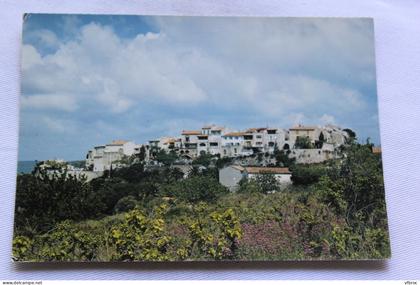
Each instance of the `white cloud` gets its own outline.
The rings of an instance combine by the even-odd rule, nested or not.
[[[42,64],[42,60],[40,55],[34,47],[30,45],[23,45],[22,48],[22,68],[24,71],[27,70],[35,65],[37,65]]]
[[[23,108],[38,109],[44,109],[44,110],[48,109],[66,111],[70,112],[71,111],[75,111],[78,107],[75,98],[70,95],[58,95],[44,94],[46,95],[41,95],[21,96],[21,105]]]
[[[55,52],[42,57],[33,46],[25,45],[23,52],[23,107],[37,109],[55,109],[71,112],[79,110],[100,110],[105,114],[120,114],[155,106],[185,111],[185,117],[192,116],[189,112],[216,113],[259,114],[257,123],[271,121],[285,122],[288,117],[295,123],[300,118],[292,114],[305,114],[307,121],[313,120],[318,121],[325,114],[334,117],[344,114],[351,115],[366,109],[366,97],[358,88],[369,85],[374,80],[373,43],[368,24],[365,20],[305,19],[218,18],[188,18],[158,17],[153,24],[158,32],[147,32],[130,39],[120,37],[111,27],[93,23],[81,27],[77,32],[72,30],[73,38],[60,41]]]
[[[62,119],[55,118],[48,116],[44,115],[40,115],[37,123],[43,127],[45,127],[53,133],[55,134],[66,135],[70,134],[74,135],[75,134],[80,133],[74,121]]]
[[[320,118],[319,120],[323,125],[330,124],[334,125],[336,124],[336,120],[335,120],[334,116],[332,116],[327,114],[323,114]]]

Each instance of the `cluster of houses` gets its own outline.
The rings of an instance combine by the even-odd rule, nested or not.
[[[83,176],[90,180],[103,175],[104,171],[114,169],[126,164],[128,159],[143,153],[143,157],[147,165],[153,165],[157,152],[176,153],[184,163],[177,163],[171,166],[180,169],[187,176],[192,167],[188,162],[204,154],[209,154],[221,158],[225,157],[236,158],[234,163],[219,170],[219,182],[233,191],[237,189],[239,181],[245,178],[251,179],[258,175],[271,174],[282,185],[290,184],[292,174],[288,168],[282,167],[269,167],[267,163],[259,166],[250,166],[249,159],[259,156],[268,157],[277,150],[284,150],[290,158],[295,158],[296,163],[316,163],[340,156],[338,149],[348,141],[350,135],[344,130],[334,125],[318,126],[307,126],[299,125],[286,129],[265,127],[234,131],[222,126],[210,125],[197,130],[183,130],[179,137],[164,137],[150,141],[145,144],[137,144],[131,141],[115,140],[108,144],[96,146],[86,154],[85,168],[76,168],[61,161],[47,161],[42,166],[47,168],[52,173],[56,172],[57,165],[66,164],[65,169],[69,175]]]
[[[144,146],[146,162],[152,160],[158,151],[174,152],[180,157],[186,159],[193,159],[204,154],[209,154],[221,157],[245,157],[261,153],[272,154],[276,148],[283,150],[288,150],[289,157],[294,157],[297,163],[317,163],[335,157],[337,148],[345,143],[348,137],[348,133],[337,126],[328,125],[324,126],[306,126],[298,125],[288,129],[264,127],[260,128],[252,128],[240,131],[233,131],[225,127],[210,125],[197,130],[183,130],[179,137],[164,137],[150,141],[142,146],[131,141],[117,140],[105,145],[96,146],[87,152],[86,161],[86,169],[96,172],[102,172],[117,166],[118,162],[124,157],[139,153]],[[310,147],[303,148],[295,143],[302,137],[307,139],[310,143]]]

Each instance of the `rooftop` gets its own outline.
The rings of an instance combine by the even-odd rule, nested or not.
[[[182,135],[200,135],[202,134],[201,131],[191,130],[183,130],[182,133]]]
[[[246,172],[247,172],[250,174],[291,174],[289,168],[285,167],[245,167]]]
[[[229,136],[235,137],[238,136],[242,136],[246,134],[245,132],[229,132],[231,133],[227,133],[223,135],[224,137]]]
[[[261,127],[263,128],[250,128],[246,130],[247,133],[262,132],[260,131],[267,130],[267,128],[265,127]]]
[[[291,171],[286,167],[245,167],[238,165],[231,165],[231,167],[238,170],[242,172],[245,171],[250,174],[291,174]]]
[[[300,131],[298,130],[307,131],[312,131],[316,129],[316,127],[314,126],[308,126],[298,125],[296,126],[295,126],[289,129],[289,130],[294,131]]]
[[[123,145],[129,141],[121,140],[114,140],[109,144],[106,145]]]

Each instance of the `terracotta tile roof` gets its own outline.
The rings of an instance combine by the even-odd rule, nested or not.
[[[288,130],[295,131],[300,131],[298,130],[307,131],[312,131],[316,129],[316,127],[312,126],[303,126],[300,125],[293,127]]]
[[[250,174],[291,174],[289,168],[285,167],[245,167],[246,172],[247,172]]]
[[[171,137],[165,137],[167,138],[163,138],[161,139],[164,144],[173,143],[175,143],[176,139]]]
[[[245,168],[239,165],[231,165],[231,167],[238,170],[242,172],[243,170],[244,172]]]
[[[229,136],[235,137],[236,136],[242,136],[246,134],[245,132],[229,132],[231,133],[227,133],[223,135],[224,137]]]
[[[380,154],[381,152],[381,147],[372,147],[372,153],[376,154]]]
[[[286,167],[245,167],[238,165],[232,165],[229,167],[231,167],[238,170],[242,172],[245,171],[249,174],[291,174],[291,171]]]
[[[257,128],[250,128],[245,131],[248,133],[252,133],[257,131]]]
[[[183,130],[182,133],[182,135],[200,135],[202,134],[201,131],[191,130]]]
[[[129,141],[121,140],[114,140],[109,144],[106,145],[123,145]]]
[[[250,128],[246,130],[247,133],[251,133],[258,132],[269,129],[265,127],[260,127],[262,128]]]

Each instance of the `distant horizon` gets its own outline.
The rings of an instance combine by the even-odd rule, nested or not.
[[[22,74],[20,111],[19,161],[47,160],[55,157],[72,161],[84,156],[93,146],[107,143],[115,139],[125,139],[139,143],[165,136],[176,136],[183,130],[194,129],[212,123],[239,130],[256,126],[290,126],[300,123],[304,125],[324,125],[329,123],[354,130],[362,143],[370,136],[372,143],[380,145],[378,116],[373,21],[367,18],[272,18],[250,17],[208,17],[26,14],[23,27]]]

